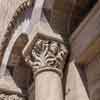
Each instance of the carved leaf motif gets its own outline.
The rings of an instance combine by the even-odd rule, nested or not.
[[[33,46],[31,54],[31,57],[28,61],[28,63],[32,66],[33,70],[35,70],[42,67],[53,67],[61,69],[63,69],[66,59],[67,54],[67,50],[63,44],[58,42],[59,41],[50,40],[42,39],[41,38],[37,39],[37,40]]]
[[[26,100],[24,98],[20,97],[17,95],[12,95],[0,94],[0,100]]]
[[[7,96],[4,94],[0,94],[0,100],[7,100]]]

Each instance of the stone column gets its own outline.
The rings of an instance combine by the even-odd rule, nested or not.
[[[32,68],[34,76],[35,82],[35,100],[63,100],[63,96],[62,85],[61,79],[63,76],[63,71],[62,73],[65,63],[68,52],[62,41],[49,37],[43,36],[45,35],[41,35],[36,38],[34,38],[32,42],[31,46],[26,47],[26,50],[25,50],[24,54],[25,60],[29,65]],[[25,54],[26,51],[29,50],[27,54]]]

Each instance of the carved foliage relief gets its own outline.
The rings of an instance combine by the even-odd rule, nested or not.
[[[0,95],[0,100],[26,100],[22,97],[17,96],[19,95],[8,95],[3,93],[1,94]]]
[[[32,47],[31,54],[27,57],[26,58],[26,63],[27,61],[30,65],[31,66],[32,66],[33,71],[37,71],[39,69],[47,67],[54,68],[58,68],[56,69],[62,70],[64,67],[66,61],[67,53],[68,53],[66,47],[60,42],[52,39],[48,39],[42,38],[41,37],[37,39],[36,40],[33,46]]]

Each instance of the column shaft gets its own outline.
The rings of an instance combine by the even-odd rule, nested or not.
[[[50,71],[45,71],[47,72],[43,72],[38,75],[35,80],[35,100],[63,100],[63,96],[62,87],[61,79],[60,79],[59,75],[54,72]]]

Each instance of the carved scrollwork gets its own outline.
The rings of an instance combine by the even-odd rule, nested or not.
[[[42,71],[50,70],[55,71],[60,74],[61,74],[65,64],[68,51],[67,50],[65,46],[60,42],[55,40],[49,39],[44,39],[40,37],[40,38],[37,39],[32,47],[31,53],[27,58],[26,56],[26,61],[31,67],[32,65],[32,68],[34,72],[34,74],[36,74]]]
[[[19,95],[8,95],[3,93],[1,94],[0,95],[0,100],[26,100],[22,97],[17,96]]]

